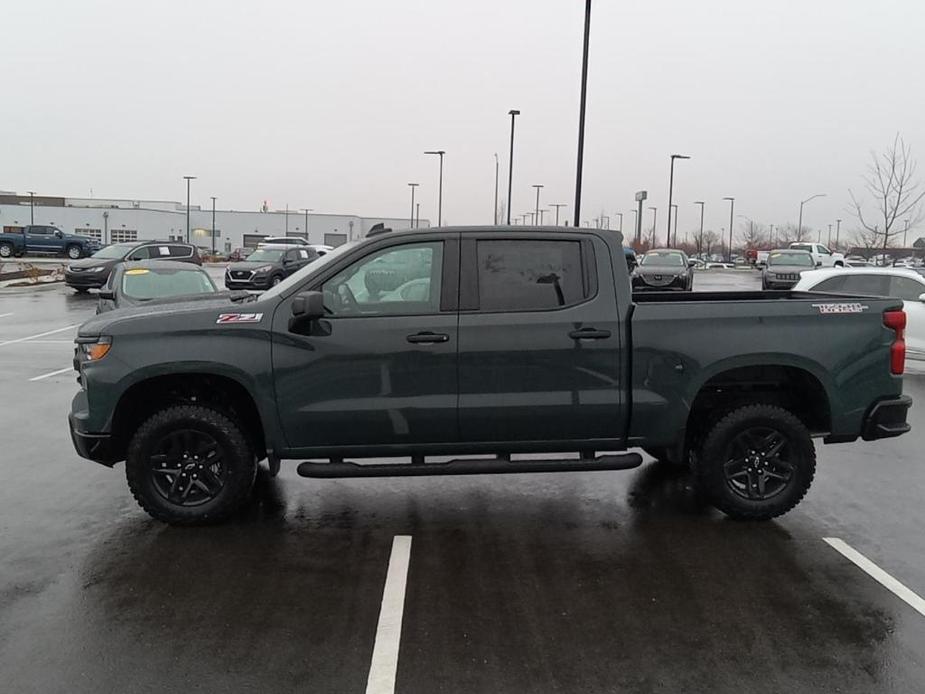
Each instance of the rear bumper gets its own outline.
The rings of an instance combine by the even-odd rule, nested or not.
[[[912,399],[908,396],[903,395],[898,397],[880,401],[874,404],[865,418],[862,430],[862,438],[867,441],[898,436],[910,431],[911,427],[906,421],[908,409],[912,406]]]

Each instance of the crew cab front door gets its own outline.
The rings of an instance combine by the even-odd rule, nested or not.
[[[287,442],[293,449],[326,447],[365,446],[372,448],[451,442],[457,440],[458,237],[442,233],[388,239],[363,249],[363,255],[349,254],[298,291],[315,290],[324,292],[327,317],[290,328],[292,294],[275,311],[273,326],[273,376],[278,413]]]

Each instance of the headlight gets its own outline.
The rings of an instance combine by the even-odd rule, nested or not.
[[[267,265],[259,267],[254,271],[258,273],[269,271],[273,269],[273,265]]]
[[[104,270],[104,266],[96,266],[94,267],[89,268],[85,271],[90,272],[100,272]]]
[[[95,339],[90,338],[86,341],[79,341],[79,348],[86,362],[97,361],[105,357],[111,349],[113,339],[109,336],[101,336]]]

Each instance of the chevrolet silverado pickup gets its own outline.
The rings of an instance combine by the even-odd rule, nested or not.
[[[87,256],[100,249],[99,241],[90,237],[76,234],[68,234],[53,226],[41,225],[28,225],[24,227],[7,227],[0,235],[0,259],[31,253],[64,255],[73,260]]]
[[[793,508],[808,491],[815,472],[815,441],[838,444],[903,435],[911,399],[902,390],[905,315],[896,299],[802,292],[632,293],[620,234],[601,230],[550,228],[471,227],[386,231],[331,251],[245,306],[217,300],[113,311],[89,320],[79,328],[75,360],[80,388],[72,402],[68,425],[78,454],[108,466],[124,460],[128,485],[137,502],[154,518],[178,525],[225,519],[249,498],[259,461],[265,460],[273,475],[284,460],[296,460],[302,477],[331,478],[619,470],[641,465],[640,448],[665,462],[690,466],[700,491],[714,506],[736,519],[771,519]]]

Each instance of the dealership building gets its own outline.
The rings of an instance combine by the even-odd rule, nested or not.
[[[41,195],[25,195],[0,191],[0,225],[4,230],[13,231],[30,224],[55,226],[65,232],[90,236],[105,244],[139,240],[185,240],[187,225],[187,206],[181,202],[137,199],[70,198]],[[262,237],[287,235],[307,238],[310,243],[335,246],[364,237],[371,227],[379,223],[392,228],[408,228],[409,218],[367,217],[352,215],[326,214],[274,210],[248,211],[215,209],[214,214],[214,245],[212,236],[213,210],[191,205],[189,211],[190,241],[203,249],[215,248],[219,253],[228,253],[238,248],[254,248]],[[429,221],[421,219],[420,226],[430,226]]]

